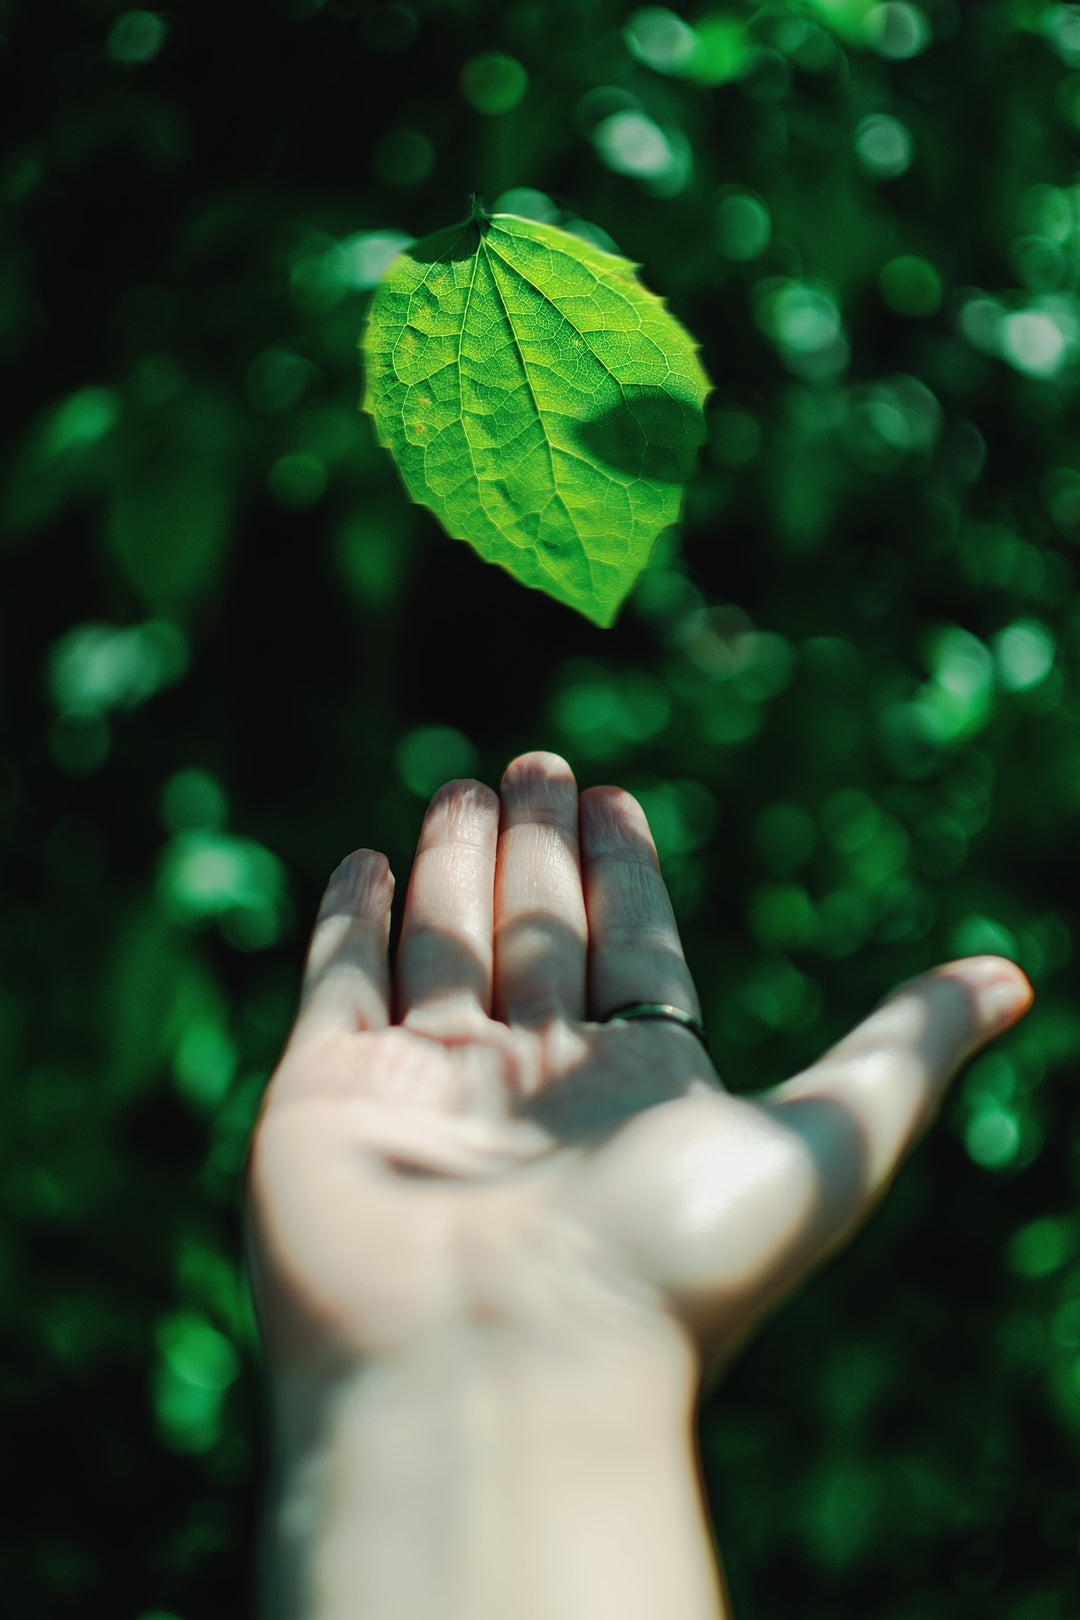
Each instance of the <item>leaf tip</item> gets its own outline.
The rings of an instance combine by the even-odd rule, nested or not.
[[[616,602],[603,604],[595,600],[587,604],[574,603],[579,612],[599,629],[608,630],[613,627],[622,604],[621,600]]]

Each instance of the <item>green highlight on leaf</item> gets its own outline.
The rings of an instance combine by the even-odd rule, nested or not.
[[[711,387],[690,335],[634,275],[636,265],[550,224],[508,215],[485,216],[476,210],[468,221],[414,243],[394,260],[375,296],[361,342],[366,372],[363,408],[373,416],[378,440],[392,455],[411,499],[430,508],[451,536],[468,541],[480,556],[607,628],[644,567],[659,532],[674,523],[704,435],[703,404]]]

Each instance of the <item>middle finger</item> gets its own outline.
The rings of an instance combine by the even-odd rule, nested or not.
[[[520,756],[509,765],[502,780],[502,807],[495,884],[495,1013],[507,1022],[541,1027],[560,1019],[575,1021],[584,1018],[587,926],[579,860],[577,783],[568,764],[555,754],[535,752]]]
[[[445,1032],[490,1011],[492,959],[492,912],[498,805],[491,790],[479,782],[460,781],[447,784],[434,795],[422,826],[407,894],[396,966],[398,1016],[412,1027]]]

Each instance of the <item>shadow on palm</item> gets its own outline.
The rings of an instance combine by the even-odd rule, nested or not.
[[[542,1032],[518,1030],[455,1006],[456,991],[483,967],[461,941],[449,935],[432,944],[445,964],[447,995],[440,1034],[405,1025],[330,1035],[288,1051],[276,1082],[280,1102],[319,1112],[311,1188],[313,1205],[331,1196],[340,1221],[342,1182],[317,1171],[334,1153],[347,1159],[351,1273],[357,1282],[373,1258],[380,1280],[367,1283],[370,1308],[385,1292],[427,1294],[468,1318],[470,1297],[515,1299],[513,1272],[544,1257],[565,1268],[587,1256],[604,1289],[646,1290],[657,1308],[679,1319],[712,1356],[728,1357],[765,1312],[843,1238],[870,1200],[870,1147],[856,1110],[828,1096],[736,1097],[724,1091],[699,1043],[686,1031],[661,1023],[556,1025]],[[562,1283],[580,1312],[582,1280],[566,1274]],[[401,1309],[384,1309],[374,1313],[396,1321]],[[452,1306],[445,1280],[456,1271]]]

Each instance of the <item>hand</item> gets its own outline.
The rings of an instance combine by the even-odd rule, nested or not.
[[[853,1230],[879,1196],[962,1061],[1027,1008],[1031,989],[1014,965],[995,957],[950,964],[906,985],[808,1071],[755,1098],[727,1095],[696,1036],[672,1022],[603,1022],[628,1002],[668,1002],[697,1016],[698,1004],[644,814],[628,793],[601,787],[580,794],[565,761],[538,752],[512,762],[498,798],[477,783],[452,783],[435,795],[422,827],[392,976],[387,948],[392,882],[384,857],[360,850],[333,875],[312,939],[299,1015],[254,1135],[248,1184],[253,1279],[272,1377],[278,1478],[271,1509],[264,1604],[275,1620],[656,1620],[728,1620],[730,1613],[694,1466],[692,1414],[703,1366],[723,1364],[771,1304]]]
[[[332,876],[311,943],[300,1012],[255,1133],[249,1186],[256,1296],[272,1369],[283,1375],[327,1372],[459,1336],[481,1323],[516,1347],[595,1347],[601,1362],[637,1343],[682,1346],[695,1367],[726,1360],[766,1310],[861,1223],[936,1110],[949,1078],[980,1046],[1027,1011],[1032,991],[1016,966],[993,956],[946,964],[902,987],[806,1072],[757,1096],[729,1096],[695,1035],[669,1022],[602,1022],[616,1008],[641,1000],[700,1010],[644,813],[632,797],[613,787],[578,792],[570,768],[558,757],[534,752],[509,765],[499,798],[478,783],[453,782],[435,795],[421,829],[393,974],[386,947],[393,882],[384,856],[358,850]]]

